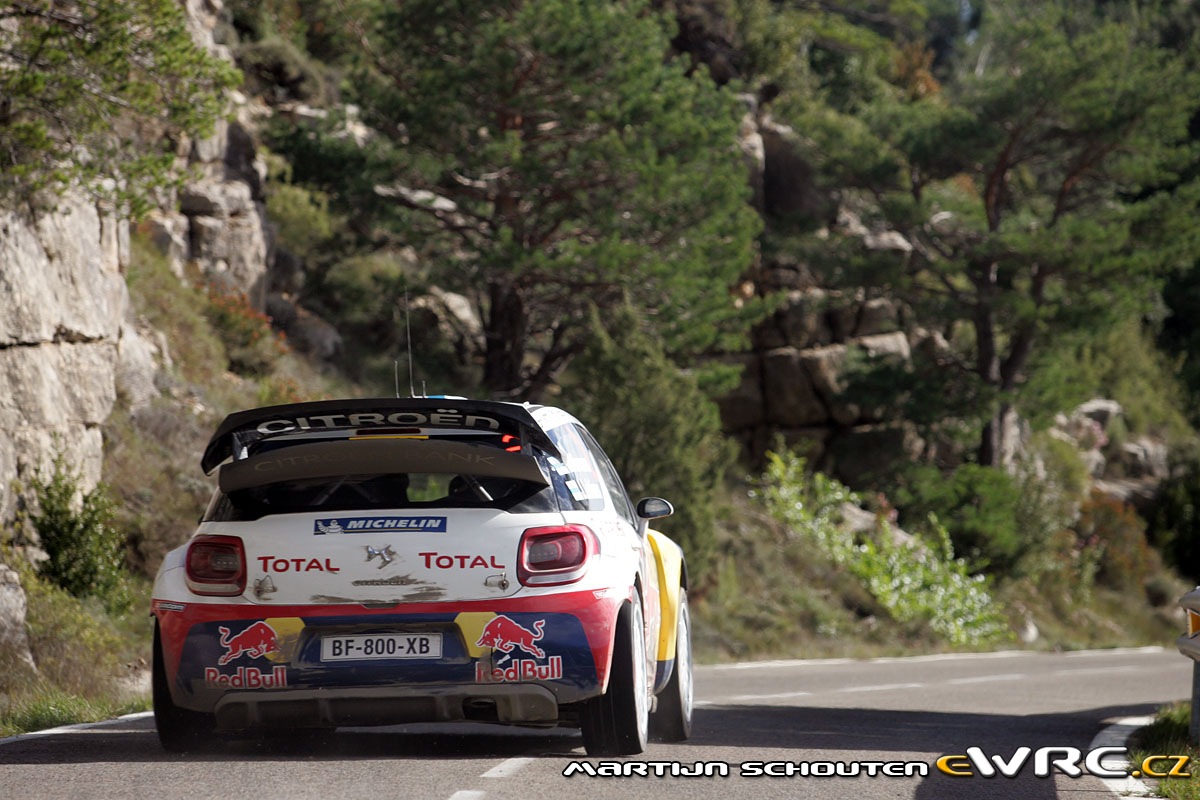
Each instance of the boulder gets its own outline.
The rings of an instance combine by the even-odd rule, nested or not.
[[[769,351],[763,357],[762,361],[765,416],[768,424],[784,428],[797,428],[826,424],[832,419],[829,410],[815,387],[799,350],[790,346]]]

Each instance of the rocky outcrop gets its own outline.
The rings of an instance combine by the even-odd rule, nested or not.
[[[893,359],[905,364],[910,361],[914,344],[903,330],[903,311],[893,300],[857,292],[830,291],[817,286],[803,267],[783,264],[766,265],[758,279],[760,290],[781,292],[784,299],[774,313],[754,329],[751,351],[725,358],[727,363],[742,366],[742,380],[736,389],[718,401],[725,428],[741,441],[754,463],[779,439],[806,452],[812,465],[851,483],[882,456],[911,456],[920,451],[922,445],[913,432],[884,425],[879,409],[866,408],[846,394],[846,370],[851,359]],[[866,456],[857,455],[866,446]]]
[[[119,403],[135,412],[159,397],[160,372],[169,359],[163,338],[133,316],[125,279],[130,260],[130,223],[82,196],[67,195],[50,210],[0,210],[0,526],[10,527],[20,507],[29,504],[28,479],[46,470],[58,452],[79,476],[82,490],[89,491],[100,481],[103,458],[102,426]],[[257,154],[253,128],[258,109],[236,93],[231,98],[232,117],[218,124],[211,137],[177,142],[180,167],[188,166],[197,179],[177,193],[166,193],[164,205],[145,220],[142,229],[168,259],[177,275],[211,282],[245,295],[261,309],[266,297],[271,247],[263,200],[265,167]],[[0,653],[13,647],[21,662],[29,661],[23,626],[24,597],[11,569],[0,563]],[[220,0],[183,0],[195,39],[212,52],[229,56],[211,35],[223,6]]]
[[[89,488],[99,480],[102,454],[100,425],[106,420],[122,389],[154,382],[146,375],[144,355],[154,351],[130,316],[124,273],[129,257],[128,224],[84,199],[67,197],[53,213],[0,212],[0,433],[0,519],[11,520],[18,500],[13,484],[48,466],[55,450],[61,450]]]

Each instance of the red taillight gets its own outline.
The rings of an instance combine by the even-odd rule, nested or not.
[[[185,563],[186,582],[190,590],[199,595],[222,596],[237,596],[245,590],[247,575],[243,543],[239,537],[215,535],[201,535],[193,539],[188,548]]]
[[[599,543],[591,529],[582,525],[566,525],[526,529],[521,540],[517,571],[519,583],[528,586],[550,586],[576,582],[584,576],[591,557],[599,552]]]

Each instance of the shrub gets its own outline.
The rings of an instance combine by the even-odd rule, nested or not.
[[[91,608],[63,588],[41,579],[30,571],[23,571],[22,584],[27,600],[27,620],[30,648],[41,677],[46,683],[68,693],[88,697],[100,697],[113,691],[115,678],[120,674],[119,654],[123,648],[123,643],[111,620],[99,608]]]
[[[989,592],[986,578],[971,575],[964,560],[955,558],[948,532],[931,518],[932,545],[896,543],[883,522],[879,536],[858,541],[839,524],[842,504],[858,501],[858,497],[836,481],[818,473],[807,475],[805,460],[792,454],[768,453],[768,469],[764,477],[763,496],[768,509],[798,535],[812,540],[824,554],[854,574],[886,611],[898,622],[919,622],[953,645],[977,645],[995,641],[1008,636],[1003,610]]]
[[[307,189],[287,182],[289,169],[285,167],[278,179],[269,183],[265,206],[269,217],[276,227],[278,244],[300,258],[307,258],[319,247],[332,237],[338,225],[329,212],[327,195],[321,191]]]
[[[1200,459],[1190,458],[1175,466],[1171,477],[1160,485],[1153,508],[1149,512],[1148,532],[1150,541],[1162,554],[1167,563],[1173,566],[1185,577],[1200,583]]]
[[[1145,524],[1130,505],[1095,491],[1083,506],[1076,528],[1080,540],[1101,548],[1097,581],[1103,585],[1122,591],[1141,591],[1145,581],[1155,566],[1154,556],[1146,540]]]
[[[245,293],[235,292],[224,292],[214,286],[210,286],[207,293],[208,301],[207,314],[215,330],[225,346],[229,360],[229,366],[232,371],[242,375],[255,376],[268,373],[272,367],[288,350],[284,336],[272,330],[270,317],[252,307]]]
[[[1027,500],[1017,480],[1002,470],[973,464],[965,464],[948,474],[933,466],[912,467],[903,478],[903,487],[896,495],[901,512],[901,523],[905,525],[920,524],[932,514],[942,521],[949,533],[954,550],[971,562],[973,571],[1008,573],[1033,544],[1033,533],[1019,524],[1019,517],[1025,508]]]
[[[39,575],[77,597],[97,597],[112,611],[119,612],[127,609],[131,601],[125,577],[125,537],[113,527],[113,503],[103,485],[86,494],[79,489],[80,476],[69,468],[61,452],[54,456],[52,472],[48,480],[39,475],[31,482],[37,497],[38,510],[28,517],[38,533],[42,547],[49,557],[39,565]]]
[[[327,99],[324,80],[318,67],[289,41],[278,37],[269,37],[262,40],[242,45],[236,49],[236,60],[245,78],[244,89],[251,94],[262,96],[268,103],[280,103],[295,100],[322,103]]]

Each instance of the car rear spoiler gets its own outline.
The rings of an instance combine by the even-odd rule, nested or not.
[[[526,406],[496,401],[432,398],[369,398],[318,401],[271,406],[238,412],[227,416],[210,439],[200,463],[206,475],[227,459],[242,460],[251,445],[262,439],[283,434],[324,433],[340,430],[349,431],[358,430],[364,435],[385,434],[396,429],[437,428],[508,434],[516,436],[523,449],[534,445],[557,457],[559,451],[537,424]],[[299,439],[295,447],[305,443]]]
[[[386,438],[324,440],[276,449],[222,465],[219,472],[219,486],[224,493],[282,482],[318,478],[331,478],[359,474],[423,472],[517,479],[545,486],[549,483],[533,455],[506,451],[486,445],[448,441]]]

